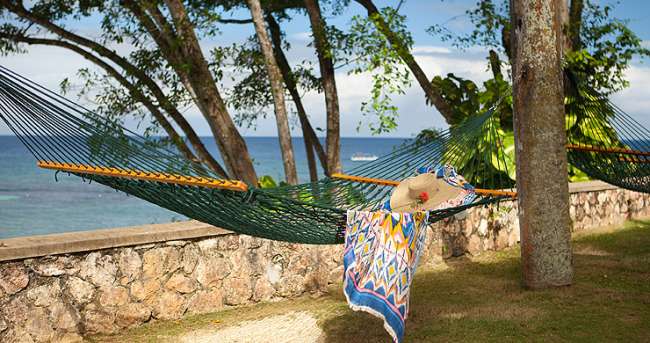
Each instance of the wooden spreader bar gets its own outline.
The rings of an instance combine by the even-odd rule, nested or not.
[[[371,178],[359,176],[348,175],[346,174],[336,173],[331,175],[332,178],[356,182],[365,183],[369,183],[393,187],[397,186],[401,182],[392,180]],[[475,193],[484,196],[505,196],[513,198],[516,198],[517,194],[516,192],[499,190],[492,190],[475,188]]]
[[[218,189],[223,189],[243,192],[248,190],[248,186],[244,182],[236,180],[223,180],[210,178],[189,176],[156,172],[151,172],[104,167],[97,167],[79,164],[61,163],[42,161],[38,161],[38,166],[42,168],[81,174],[87,174],[125,178],[136,180],[149,181],[190,186],[195,186]]]
[[[622,148],[605,148],[586,145],[577,145],[569,144],[565,147],[570,150],[587,151],[593,152],[612,153],[631,155],[646,156],[650,156],[650,152],[647,152]]]
[[[44,161],[38,161],[37,165],[41,168],[82,174],[88,174],[132,179],[136,180],[149,181],[173,184],[239,191],[244,192],[248,190],[248,185],[242,181],[236,180],[223,180],[211,178],[198,177],[164,173],[122,169],[107,167],[98,167],[80,164],[63,163]],[[621,148],[604,148],[585,145],[586,146],[567,144],[566,148],[570,150],[625,154],[627,155],[650,156],[650,152],[639,151]],[[340,173],[331,174],[331,178],[363,183],[370,183],[379,185],[395,187],[401,182],[398,181],[349,175]],[[513,198],[517,198],[517,193],[512,191],[483,189],[475,188],[475,193],[484,196],[504,196]],[[650,163],[650,160],[621,158],[621,160],[639,163]]]
[[[344,180],[362,183],[369,183],[386,186],[396,187],[401,182],[392,180],[372,178],[360,176],[355,176],[346,174],[338,173],[331,174],[331,178]]]

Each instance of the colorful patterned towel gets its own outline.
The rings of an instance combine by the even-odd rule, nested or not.
[[[353,310],[368,312],[384,320],[384,327],[396,342],[401,342],[404,332],[405,319],[408,313],[410,285],[422,250],[425,244],[428,214],[424,212],[406,213],[394,213],[386,211],[348,211],[345,241],[344,264],[344,290],[348,303]]]

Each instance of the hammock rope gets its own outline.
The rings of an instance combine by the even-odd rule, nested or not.
[[[486,142],[485,137],[498,138],[496,120],[492,109],[476,116],[456,128],[442,132],[431,138],[414,140],[397,148],[387,155],[348,171],[347,175],[357,175],[386,182],[371,182],[343,177],[322,179],[318,182],[272,188],[261,188],[236,180],[224,180],[201,164],[186,159],[179,154],[160,145],[155,139],[145,138],[121,126],[119,122],[112,121],[66,99],[5,68],[0,66],[0,117],[35,157],[40,167],[79,176],[140,198],[191,218],[240,233],[266,238],[291,242],[315,244],[342,243],[346,211],[350,209],[368,209],[377,207],[389,196],[396,182],[415,174],[416,168],[447,163],[456,167],[461,166],[476,178],[468,178],[469,183],[491,190],[510,188],[515,184],[507,175],[507,164],[493,153],[495,143]],[[446,218],[471,207],[485,205],[511,197],[511,193],[493,193],[485,191],[472,204],[434,211],[429,216],[431,223]],[[479,169],[486,165],[494,165],[503,169],[486,176],[481,174]],[[484,152],[470,159],[465,152],[468,145]]]
[[[370,178],[361,176],[347,175],[348,174],[335,173],[330,176],[334,179],[338,179],[364,183],[369,183],[388,186],[395,187],[399,185],[400,181],[381,179]],[[476,194],[483,196],[504,196],[512,198],[516,198],[516,192],[512,191],[500,190],[492,190],[476,188],[474,190]]]
[[[650,167],[647,163],[650,159],[650,131],[606,98],[588,87],[581,87],[578,94],[567,98],[566,108],[568,113],[566,122],[567,138],[567,150],[568,162],[582,171],[592,178],[601,180],[626,189],[642,192],[650,193]]]
[[[415,174],[418,167],[446,164],[453,166],[476,188],[478,196],[471,204],[431,211],[429,218],[431,223],[447,218],[474,206],[482,206],[515,197],[514,160],[511,152],[503,152],[507,135],[502,129],[501,117],[495,114],[495,106],[448,130],[411,140],[376,160],[317,182],[263,189],[237,180],[224,180],[204,165],[184,158],[155,139],[143,137],[121,126],[120,122],[96,114],[5,68],[0,66],[0,117],[34,156],[40,167],[70,174],[105,185],[197,220],[240,233],[282,241],[311,244],[334,244],[343,242],[346,211],[352,209],[372,209],[384,202],[398,181]],[[650,191],[650,169],[645,162],[650,152],[646,138],[650,138],[649,132],[602,97],[590,96],[587,101],[567,102],[568,113],[578,113],[567,116],[567,150],[569,162],[592,177],[629,189]]]

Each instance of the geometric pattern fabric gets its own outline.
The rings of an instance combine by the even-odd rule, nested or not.
[[[384,327],[396,343],[401,341],[404,334],[405,321],[408,315],[410,286],[421,253],[425,244],[428,212],[401,213],[385,211],[347,211],[347,221],[345,237],[344,264],[344,292],[349,305],[353,310],[371,313],[384,321]]]

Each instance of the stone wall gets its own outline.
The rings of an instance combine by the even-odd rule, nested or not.
[[[190,241],[177,241],[75,254],[37,258],[1,263],[0,269],[0,342],[33,341],[37,342],[74,340],[80,338],[79,334],[111,333],[155,319],[167,320],[179,318],[184,315],[217,311],[229,306],[294,297],[307,293],[316,294],[325,290],[327,283],[340,278],[341,246],[306,246],[272,241],[234,234],[225,234],[215,237]]]
[[[435,255],[445,258],[467,254],[477,254],[483,251],[499,250],[519,244],[520,235],[516,201],[506,201],[499,204],[470,210],[463,214],[432,225],[429,249],[426,253],[428,257],[424,260],[436,261]],[[627,220],[650,217],[650,195],[621,189],[594,182],[570,185],[570,215],[573,232],[606,226],[621,224]]]
[[[83,335],[114,332],[153,320],[177,319],[184,315],[217,311],[224,308],[263,301],[272,301],[299,296],[307,293],[316,295],[325,291],[328,284],[339,282],[342,276],[341,246],[313,246],[283,243],[223,232],[207,237],[182,236],[183,240],[170,240],[82,252],[71,251],[53,256],[13,259],[2,251],[17,243],[10,239],[0,243],[0,259],[10,260],[0,263],[0,342],[18,342],[79,341]],[[515,203],[504,202],[499,205],[473,209],[462,215],[432,226],[427,249],[421,263],[439,263],[443,258],[506,248],[518,244],[519,234]],[[571,216],[575,230],[620,223],[627,219],[650,216],[650,196],[602,186],[574,190],[571,196]],[[117,245],[129,245],[127,241],[112,239],[108,242]],[[133,230],[121,230],[120,235],[134,235]],[[102,235],[96,231],[87,235],[92,236]],[[87,250],[75,245],[75,251]],[[11,254],[21,256],[18,249]]]

